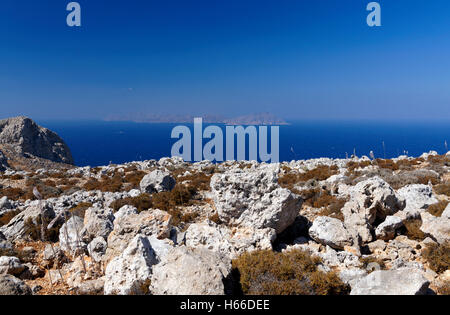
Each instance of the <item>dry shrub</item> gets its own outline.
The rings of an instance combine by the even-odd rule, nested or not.
[[[448,182],[444,182],[446,183],[439,184],[434,186],[434,190],[436,194],[449,196],[450,198],[450,183]]]
[[[217,224],[221,224],[221,221],[219,216],[218,213],[214,213],[213,215],[208,218],[211,221]]]
[[[429,244],[422,250],[422,256],[427,262],[432,270],[439,274],[444,272],[450,269],[450,242],[447,242],[440,244],[435,243]]]
[[[326,273],[319,270],[318,266],[321,262],[320,258],[312,256],[304,251],[296,250],[281,253],[268,250],[262,250],[243,254],[233,261],[233,267],[240,278],[240,282],[243,294],[254,295],[337,295],[348,294],[349,290],[349,286],[344,284],[334,272]]]
[[[187,223],[194,219],[193,215],[185,216],[181,211],[180,207],[184,206],[188,206],[192,204],[192,199],[195,195],[197,191],[195,187],[188,185],[176,184],[172,191],[156,193],[152,195],[152,207],[166,211],[172,215],[172,225],[177,226],[183,222]]]
[[[428,207],[427,211],[434,216],[439,217],[441,217],[442,214],[449,203],[448,201],[440,201],[437,203],[433,204]]]

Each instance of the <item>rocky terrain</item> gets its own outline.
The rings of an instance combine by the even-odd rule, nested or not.
[[[0,174],[0,294],[79,294],[83,295],[114,294],[235,294],[450,294],[450,174],[450,152],[445,155],[429,152],[417,158],[402,156],[393,160],[370,159],[365,157],[346,159],[315,159],[273,164],[251,162],[187,163],[178,158],[168,158],[91,168],[61,164],[59,168],[17,170],[6,164]]]

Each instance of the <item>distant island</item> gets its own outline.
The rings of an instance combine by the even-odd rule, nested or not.
[[[229,118],[218,115],[192,115],[170,114],[140,114],[118,115],[110,115],[103,120],[108,121],[129,121],[141,123],[192,123],[195,117],[202,117],[204,123],[215,124],[238,125],[288,125],[289,123],[271,113],[256,113]]]

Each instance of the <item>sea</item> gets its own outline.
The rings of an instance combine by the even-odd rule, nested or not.
[[[346,158],[354,154],[358,156],[369,155],[371,150],[376,158],[392,158],[400,155],[419,156],[423,153],[433,150],[441,154],[448,152],[448,143],[450,143],[450,122],[392,122],[370,121],[293,121],[288,125],[280,125],[279,136],[279,155],[280,161],[286,161],[324,157],[335,158]],[[38,121],[39,124],[54,131],[63,138],[71,150],[77,166],[96,166],[152,159],[157,159],[170,156],[172,145],[178,140],[170,138],[172,130],[175,126],[182,125],[189,127],[193,133],[193,124],[144,123],[100,121]],[[224,130],[224,125],[218,125]],[[204,143],[209,140],[205,138]]]

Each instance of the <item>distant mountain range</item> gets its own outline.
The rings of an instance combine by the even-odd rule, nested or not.
[[[118,115],[111,115],[104,119],[107,121],[129,121],[143,123],[192,123],[195,117],[202,117],[204,123],[216,124],[239,125],[285,125],[289,124],[285,120],[270,113],[257,113],[255,114],[251,114],[228,118],[218,115],[188,115],[166,114],[140,114]]]

